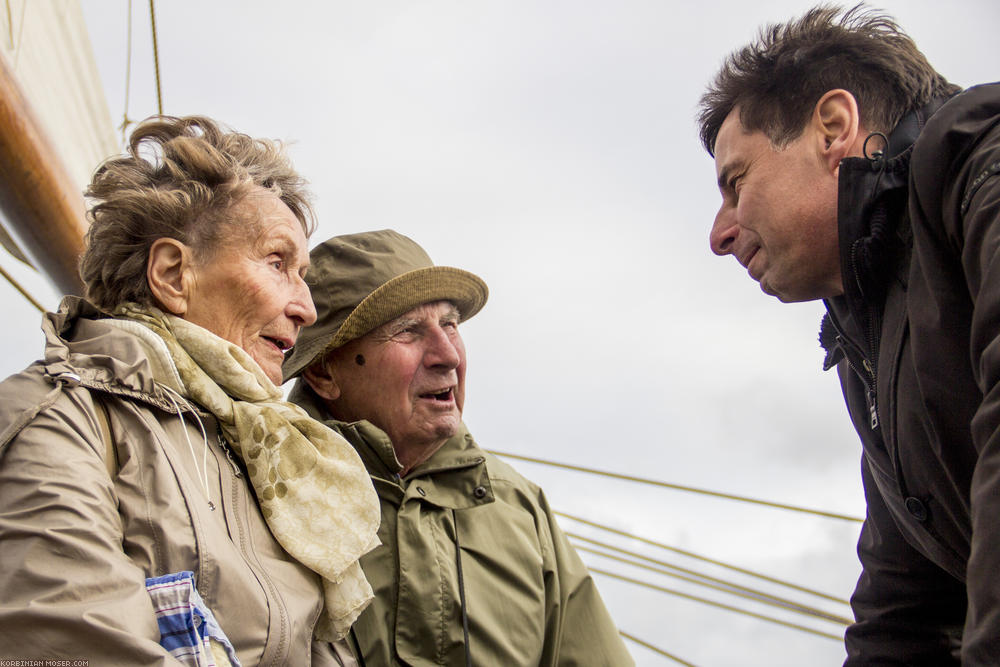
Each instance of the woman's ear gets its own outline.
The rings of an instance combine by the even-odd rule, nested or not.
[[[317,395],[329,402],[335,401],[340,397],[341,391],[337,382],[328,365],[326,356],[307,367],[303,372],[303,377],[307,383]]]
[[[833,89],[824,94],[816,104],[810,123],[815,131],[822,157],[827,166],[834,174],[838,173],[840,161],[847,157],[860,155],[860,141],[862,130],[857,102],[851,93],[842,89]]]
[[[185,315],[189,306],[192,264],[193,260],[191,250],[183,243],[173,238],[163,237],[154,241],[150,249],[147,267],[147,280],[151,291],[159,306],[170,313],[181,317]]]

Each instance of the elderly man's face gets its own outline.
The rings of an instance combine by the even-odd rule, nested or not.
[[[464,344],[458,331],[459,313],[450,302],[440,301],[422,305],[336,350],[328,359],[329,368],[341,393],[334,405],[338,418],[345,421],[367,420],[386,432],[396,447],[416,448],[440,443],[455,434],[460,424],[464,402],[464,385],[466,360]]]

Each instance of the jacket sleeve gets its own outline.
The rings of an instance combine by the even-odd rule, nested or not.
[[[1000,125],[995,122],[993,129],[981,139],[964,163],[953,193],[959,207],[960,228],[948,231],[962,235],[961,263],[973,305],[970,338],[970,355],[973,376],[983,398],[971,422],[972,440],[979,455],[971,486],[972,545],[967,574],[969,604],[962,664],[976,665],[995,664],[1000,651],[1000,536],[1000,374]]]
[[[965,587],[910,546],[900,533],[875,484],[867,461],[862,461],[862,477],[868,509],[858,545],[858,553],[863,569],[851,601],[856,620],[846,631],[847,660],[844,667],[860,667],[864,665],[935,666],[958,665],[957,647],[960,641],[966,605]]]
[[[68,389],[0,449],[0,629],[0,656],[24,659],[59,658],[89,660],[92,665],[181,665],[159,645],[160,635],[143,573],[123,552],[123,533],[113,485],[104,461],[105,450],[88,390]],[[15,401],[18,384],[15,377],[5,383],[5,401]],[[22,387],[29,396],[37,391],[37,385]]]
[[[965,103],[945,106],[932,120],[942,124],[932,136],[937,141],[914,148],[914,163],[920,158],[926,169],[913,169],[911,213],[913,219],[914,265],[910,280],[931,305],[923,310],[936,318],[931,323],[954,336],[966,336],[968,353],[952,362],[974,381],[979,404],[972,406],[969,432],[977,455],[969,496],[972,535],[966,577],[969,602],[962,648],[963,665],[994,665],[1000,652],[1000,520],[1000,389],[1000,121],[1000,95],[997,83],[970,89],[955,99]],[[946,377],[936,377],[937,383],[924,388],[925,400],[948,400],[954,390]]]
[[[629,666],[634,664],[589,572],[557,523],[543,493],[539,490],[539,503],[547,526],[552,566],[545,571],[547,596],[545,652],[540,664],[564,667],[579,667],[593,665]]]

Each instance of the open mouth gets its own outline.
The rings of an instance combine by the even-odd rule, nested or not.
[[[439,392],[433,392],[421,394],[420,398],[428,399],[437,401],[446,402],[453,399],[453,388],[449,388]]]
[[[284,354],[288,354],[292,350],[293,346],[290,342],[284,339],[270,337],[261,335],[261,338],[267,341],[273,345]]]

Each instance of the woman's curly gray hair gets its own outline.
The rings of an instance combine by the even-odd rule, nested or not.
[[[239,228],[246,234],[254,234],[255,218],[235,214],[234,207],[250,193],[262,188],[281,198],[299,221],[308,237],[316,226],[306,182],[294,171],[281,143],[226,130],[210,118],[194,116],[181,118],[160,116],[141,122],[131,134],[127,154],[107,160],[99,167],[85,195],[94,202],[87,215],[90,225],[79,269],[90,301],[107,311],[128,300],[145,305],[156,305],[145,276],[151,244],[159,238],[171,237],[191,247],[198,262],[210,258],[221,242]]]

